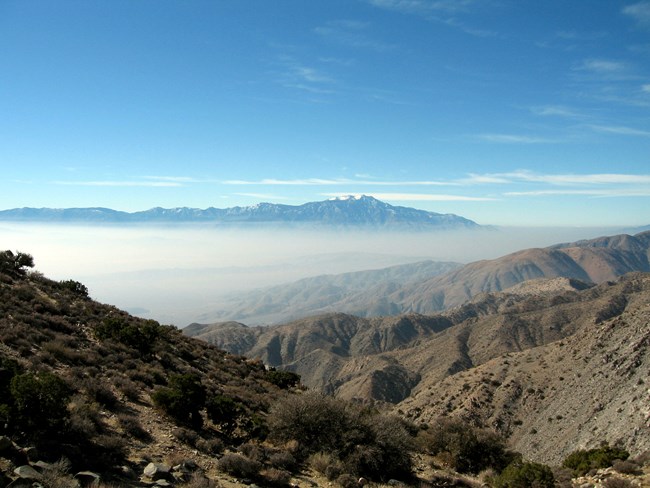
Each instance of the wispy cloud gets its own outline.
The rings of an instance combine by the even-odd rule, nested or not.
[[[596,131],[600,132],[623,135],[630,136],[650,137],[650,131],[630,127],[622,126],[613,126],[591,125],[589,127]]]
[[[644,1],[633,4],[627,6],[622,9],[622,13],[631,17],[639,24],[646,27],[650,27],[650,1]]]
[[[650,84],[645,84],[641,86],[641,91],[645,93],[650,93]]]
[[[168,182],[179,183],[198,183],[204,181],[192,177],[184,176],[145,176],[142,178],[149,180]]]
[[[281,56],[278,63],[281,68],[274,73],[275,81],[279,84],[285,87],[305,91],[316,94],[329,94],[334,93],[333,87],[337,84],[337,80],[331,75],[322,69],[301,62],[290,56]]]
[[[250,197],[263,200],[275,201],[280,200],[290,200],[289,197],[273,194],[261,193],[234,193],[234,195],[241,196]]]
[[[557,106],[551,105],[549,106],[541,106],[533,107],[530,109],[533,114],[540,116],[552,116],[568,118],[582,118],[586,116],[572,109],[562,106]]]
[[[370,24],[366,22],[362,22],[349,20],[335,20],[313,29],[316,34],[329,41],[355,48],[367,48],[379,51],[386,51],[394,48],[395,45],[373,39],[368,33]]]
[[[561,142],[557,140],[534,136],[511,134],[480,134],[475,136],[476,139],[485,142],[507,144],[544,144]]]
[[[228,180],[222,181],[223,184],[230,185],[276,185],[299,186],[321,186],[344,185],[390,186],[453,186],[458,184],[454,182],[429,180],[415,181],[391,181],[379,180],[357,179],[333,179],[307,178],[305,179],[293,179],[289,180],[273,179],[249,180]]]
[[[53,181],[52,184],[60,185],[73,186],[105,187],[179,187],[184,186],[183,183],[170,181],[128,181],[106,180],[97,180],[93,181]]]
[[[388,10],[396,11],[405,14],[417,15],[430,21],[441,23],[460,30],[473,36],[482,37],[494,37],[499,35],[496,32],[484,29],[474,27],[459,18],[463,14],[471,13],[473,7],[479,4],[476,0],[367,0],[368,3],[376,7]]]
[[[476,2],[472,0],[367,0],[370,4],[380,8],[394,10],[406,13],[425,15],[433,12],[454,13],[466,11],[468,7]]]
[[[466,201],[470,202],[489,201],[497,200],[496,198],[488,197],[475,197],[460,195],[438,194],[408,193],[372,193],[365,193],[365,195],[371,196],[380,200],[391,201]],[[322,196],[333,197],[339,197],[346,196],[349,194],[343,193],[323,193]]]
[[[533,196],[581,196],[604,197],[650,197],[650,188],[646,189],[640,188],[633,189],[625,188],[614,189],[574,190],[545,190],[533,191],[511,192],[505,192],[503,196]]]
[[[531,182],[544,183],[554,185],[567,185],[571,184],[588,185],[629,184],[650,184],[650,175],[606,173],[592,174],[542,174],[524,170],[514,172],[485,174],[470,174],[468,178],[460,181],[467,183],[501,183],[499,184],[522,182]]]
[[[586,71],[603,74],[619,74],[627,71],[628,67],[626,63],[619,61],[603,59],[588,59],[583,61],[578,65],[574,67],[574,70],[581,71]]]

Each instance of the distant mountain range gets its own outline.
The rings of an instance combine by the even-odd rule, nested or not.
[[[348,196],[317,202],[311,202],[296,206],[266,203],[243,207],[197,209],[184,207],[168,209],[157,207],[149,210],[130,213],[106,208],[71,208],[63,209],[41,208],[19,208],[0,211],[0,221],[51,222],[124,223],[146,223],[199,222],[221,224],[272,223],[301,224],[354,227],[406,228],[417,229],[425,228],[448,229],[482,227],[470,220],[453,214],[442,214],[406,207],[391,205],[369,196]]]
[[[481,293],[500,291],[530,279],[565,277],[591,283],[600,283],[633,271],[649,272],[650,231],[632,236],[626,234],[519,251],[496,259],[479,261],[462,266],[456,263],[437,263],[426,261],[379,270],[320,276],[291,283],[233,295],[222,301],[217,309],[203,314],[202,321],[238,321],[253,325],[271,325],[327,312],[337,311],[365,317],[415,312],[424,314],[433,313],[462,304]]]

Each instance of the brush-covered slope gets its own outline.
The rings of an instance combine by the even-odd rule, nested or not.
[[[111,306],[98,303],[89,298],[85,286],[75,281],[56,282],[26,270],[34,263],[29,255],[4,251],[0,255],[0,439],[0,486],[16,475],[4,469],[32,461],[54,462],[63,457],[69,460],[71,473],[84,470],[96,471],[102,479],[123,486],[135,486],[147,462],[191,459],[207,472],[214,468],[214,456],[228,446],[238,444],[256,436],[270,405],[281,393],[262,364],[223,351],[206,343],[186,337],[175,328],[133,317]],[[225,425],[209,415],[200,403],[216,398],[228,398],[239,408],[233,424]],[[6,435],[19,447],[37,447],[29,453],[6,444]],[[182,395],[190,395],[194,403],[188,404]]]
[[[647,386],[650,375],[650,275],[631,274],[623,278],[619,283],[603,285],[586,293],[608,297],[610,306],[588,316],[574,334],[548,344],[518,352],[510,352],[440,381],[436,379],[424,380],[398,407],[414,420],[427,422],[440,416],[457,416],[476,424],[491,426],[509,436],[513,447],[527,456],[556,465],[571,451],[578,448],[594,448],[603,440],[622,445],[633,453],[650,450],[650,391]]]

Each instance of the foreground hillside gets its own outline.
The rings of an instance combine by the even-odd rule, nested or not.
[[[324,276],[236,295],[223,302],[218,309],[204,314],[206,321],[239,321],[249,325],[286,323],[291,320],[333,311],[368,317],[406,313],[430,314],[461,305],[480,293],[501,291],[522,282],[533,279],[564,277],[591,283],[601,283],[635,271],[650,272],[650,231],[632,235],[620,235],[519,251],[497,259],[480,261],[461,266],[450,263],[437,263],[425,262],[371,272]]]

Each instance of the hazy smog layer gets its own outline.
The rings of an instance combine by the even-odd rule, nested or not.
[[[34,256],[37,270],[54,279],[75,279],[87,285],[93,298],[162,322],[185,326],[219,303],[219,297],[225,294],[294,281],[303,277],[379,268],[427,259],[465,263],[483,259],[491,259],[528,247],[538,247],[614,233],[617,229],[575,228],[506,228],[476,231],[395,233],[330,230],[320,231],[301,229],[257,229],[247,228],[225,229],[194,225],[170,226],[102,226],[11,224],[1,223],[0,229],[1,248],[29,252]]]

